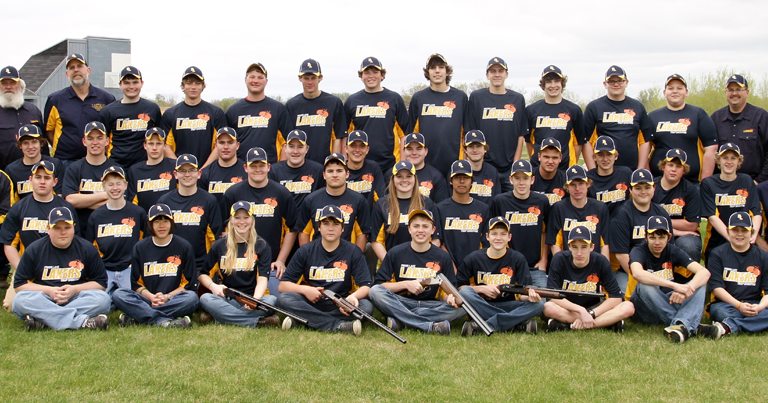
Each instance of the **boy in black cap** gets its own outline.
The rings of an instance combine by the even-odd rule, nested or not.
[[[288,100],[285,105],[288,110],[290,119],[294,128],[306,132],[309,149],[308,159],[321,163],[329,153],[342,153],[343,138],[347,136],[347,120],[341,99],[334,95],[320,90],[319,85],[323,78],[322,70],[318,62],[313,59],[306,59],[301,64],[298,77],[303,87],[303,92]]]
[[[526,107],[530,136],[526,139],[528,151],[532,163],[536,168],[539,164],[539,146],[545,138],[551,137],[559,141],[564,147],[559,169],[564,170],[578,161],[583,145],[587,139],[583,124],[583,112],[577,104],[563,98],[563,93],[568,79],[557,66],[549,65],[543,70],[539,84],[544,93],[544,98]]]
[[[231,105],[225,113],[227,125],[236,130],[238,139],[242,146],[237,153],[237,158],[244,160],[248,150],[254,147],[260,147],[267,151],[269,162],[274,163],[282,159],[280,153],[285,137],[292,128],[292,121],[284,104],[265,95],[265,88],[268,83],[267,70],[261,63],[252,63],[246,70],[245,81],[247,92],[247,96]]]
[[[176,163],[176,159],[165,156],[167,135],[163,129],[155,127],[146,131],[144,135],[144,148],[148,157],[145,162],[133,165],[128,172],[129,185],[126,198],[146,211],[159,200],[162,196],[179,186],[173,173]]]
[[[197,156],[203,162],[202,167],[207,166],[217,158],[214,148],[215,144],[215,134],[218,129],[228,125],[222,108],[202,100],[201,95],[206,86],[203,74],[196,66],[189,66],[182,75],[181,88],[185,95],[185,100],[163,112],[160,126],[167,134],[167,143],[170,147],[165,150],[166,156],[173,158],[181,154],[189,154]]]
[[[219,204],[222,203],[224,193],[232,186],[243,181],[245,173],[242,167],[245,166],[245,162],[238,157],[240,144],[237,132],[232,127],[223,127],[217,131],[215,150],[216,148],[217,159],[201,170],[202,174],[198,182],[198,186],[214,196]]]
[[[19,262],[15,275],[14,286],[17,293],[13,303],[13,313],[20,319],[25,320],[25,330],[39,329],[46,326],[56,330],[88,328],[106,330],[108,326],[108,320],[105,314],[109,311],[110,297],[104,291],[107,279],[103,264],[95,247],[90,243],[75,235],[75,224],[71,210],[64,207],[52,208],[47,222],[49,237],[37,240],[31,244]]]
[[[8,164],[4,170],[7,174],[11,181],[14,194],[14,201],[18,201],[32,193],[33,190],[29,181],[31,168],[41,160],[49,161],[54,167],[55,177],[57,180],[54,190],[57,194],[61,194],[61,187],[63,183],[64,170],[60,161],[56,158],[50,157],[41,153],[42,149],[47,148],[47,141],[43,136],[38,126],[31,124],[21,127],[16,135],[17,143],[17,147],[23,152],[23,157],[16,160]]]
[[[471,196],[490,205],[492,197],[500,194],[504,181],[500,178],[499,171],[492,165],[484,160],[489,149],[484,133],[479,130],[473,130],[465,133],[463,144],[463,149],[466,160],[471,163],[473,174],[473,180],[470,192]]]
[[[768,304],[768,277],[763,275],[763,270],[768,269],[768,253],[748,243],[752,233],[752,221],[748,212],[736,212],[731,215],[729,221],[729,244],[720,246],[712,252],[708,266],[711,276],[708,283],[708,287],[713,297],[713,302],[707,307],[717,331],[709,333],[716,339],[728,334],[747,333],[756,333],[768,329],[768,313],[765,309]]]
[[[384,195],[384,178],[380,167],[377,163],[366,158],[370,149],[368,143],[369,138],[366,132],[359,130],[355,130],[350,132],[346,140],[346,148],[347,164],[349,171],[349,175],[347,179],[347,187],[365,196],[367,202],[369,206],[373,206],[378,199]]]
[[[539,193],[531,191],[531,186],[534,181],[533,168],[528,160],[519,160],[514,162],[509,180],[513,187],[513,191],[493,197],[490,214],[496,216],[503,216],[510,225],[509,231],[512,236],[508,247],[523,254],[530,269],[533,284],[539,287],[545,287],[549,248],[545,242],[545,225],[549,217],[550,207],[547,197]]]
[[[642,323],[655,324],[660,323],[665,325],[664,334],[675,342],[681,343],[699,332],[707,333],[717,329],[713,326],[699,325],[703,312],[707,281],[710,275],[709,271],[697,262],[691,260],[687,254],[668,242],[671,237],[671,231],[667,218],[660,216],[650,216],[646,226],[646,242],[633,248],[630,254],[630,265],[631,273],[627,289],[627,298],[634,304],[636,311],[634,320]]]
[[[359,336],[362,329],[360,320],[350,318],[329,300],[323,298],[322,292],[327,289],[346,297],[347,301],[369,314],[373,313],[373,305],[366,299],[371,285],[371,280],[362,252],[351,243],[343,239],[344,221],[341,208],[334,205],[326,205],[318,213],[318,230],[320,237],[315,241],[302,246],[291,260],[279,286],[280,295],[277,301],[278,306],[308,320],[308,326],[316,330],[345,332]],[[292,327],[291,317],[286,317],[283,322],[282,329],[287,330]]]
[[[534,171],[533,176],[532,191],[543,194],[548,198],[550,206],[560,201],[566,194],[564,190],[566,178],[565,172],[559,169],[560,162],[562,158],[562,147],[559,141],[551,137],[542,140],[539,150],[539,165]]]
[[[402,140],[409,124],[407,109],[400,94],[383,87],[380,83],[385,79],[386,71],[379,60],[374,57],[367,57],[362,62],[358,71],[358,75],[364,83],[364,89],[349,96],[344,103],[345,113],[348,125],[348,131],[357,130],[362,130],[368,133],[370,142],[370,151],[367,158],[379,165],[381,170],[385,172],[398,161],[402,160]]]
[[[634,313],[633,303],[623,300],[623,296],[612,274],[609,261],[602,254],[595,252],[590,228],[578,225],[568,233],[568,250],[556,254],[551,264],[546,288],[580,291],[585,292],[599,292],[603,289],[609,296],[604,302],[594,297],[572,296],[562,299],[551,299],[545,302],[543,313],[548,318],[547,331],[570,330],[580,330],[605,327],[621,334],[624,330],[624,321]]]
[[[628,189],[632,173],[632,169],[614,163],[619,159],[619,155],[615,147],[614,140],[607,136],[600,136],[597,140],[594,147],[594,157],[596,161],[596,167],[587,172],[588,178],[592,180],[592,184],[589,189],[588,196],[604,203],[608,206],[611,217],[615,216],[614,215],[629,197]]]
[[[323,177],[323,168],[322,164],[306,158],[309,149],[306,133],[300,130],[293,130],[288,133],[286,142],[283,146],[283,153],[286,157],[286,159],[271,165],[268,176],[272,180],[278,182],[285,187],[293,196],[296,206],[300,207],[304,199],[313,192],[325,186],[325,181]]]
[[[536,334],[538,327],[534,318],[542,313],[544,305],[539,295],[533,289],[517,300],[515,295],[502,295],[498,288],[499,284],[531,285],[531,280],[527,262],[524,256],[515,250],[506,248],[511,240],[509,221],[499,216],[490,219],[486,236],[490,247],[473,252],[465,257],[458,269],[457,280],[462,298],[473,306],[494,331],[513,330]],[[469,336],[479,333],[479,326],[473,321],[467,321],[462,328],[462,336]]]
[[[141,97],[141,90],[144,84],[142,74],[136,67],[127,66],[121,70],[119,84],[124,96],[119,102],[114,102],[106,106],[100,111],[99,120],[106,128],[111,141],[111,146],[108,151],[108,156],[113,159],[115,163],[127,170],[132,166],[144,160],[144,152],[142,146],[144,139],[143,135],[148,129],[160,125],[161,113],[160,107],[156,103]]]
[[[419,133],[411,133],[403,139],[404,148],[403,150],[404,154],[403,158],[413,164],[416,170],[416,175],[419,180],[419,184],[421,194],[430,198],[434,203],[438,203],[449,197],[449,192],[447,183],[443,174],[432,166],[425,162],[428,151],[425,140],[423,135]]]

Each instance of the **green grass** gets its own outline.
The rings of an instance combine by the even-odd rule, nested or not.
[[[662,337],[662,327],[628,324],[626,333],[619,335],[603,330],[535,335],[512,333],[460,338],[460,323],[455,324],[449,338],[407,330],[400,333],[409,341],[405,346],[367,323],[360,337],[295,329],[285,333],[277,329],[249,329],[218,325],[196,326],[192,329],[164,329],[145,327],[119,328],[113,312],[110,331],[23,331],[23,322],[4,310],[0,314],[0,341],[3,353],[0,362],[0,402],[69,401],[184,401],[321,402],[328,401],[377,402],[495,401],[662,401],[679,402],[763,400],[768,376],[761,368],[768,358],[768,338],[763,335],[742,335],[717,341],[695,338],[679,346]]]

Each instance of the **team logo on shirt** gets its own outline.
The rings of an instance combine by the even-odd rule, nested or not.
[[[496,274],[489,272],[477,272],[477,284],[495,285],[504,284],[510,284],[514,272],[511,267],[506,267],[501,269],[501,274]]]
[[[482,197],[492,197],[492,189],[495,183],[490,179],[485,179],[482,184],[473,182],[470,192],[471,194],[476,195]]]
[[[742,207],[746,205],[749,192],[745,189],[739,189],[736,191],[736,195],[724,194],[715,194],[715,202],[717,206]]]
[[[580,221],[575,219],[567,218],[564,219],[564,224],[563,231],[569,231],[574,228],[578,226],[584,226],[588,228],[594,234],[596,230],[596,226],[599,222],[599,219],[595,215],[591,215],[587,217],[585,221]]]
[[[170,186],[170,181],[172,178],[171,172],[163,172],[158,175],[159,179],[143,179],[137,181],[137,192],[145,192],[149,191],[153,192],[164,191],[169,190]]]
[[[274,217],[275,209],[279,204],[276,198],[265,198],[262,204],[253,204],[253,209],[252,207],[254,217]]]
[[[732,268],[724,268],[723,273],[723,281],[733,282],[737,283],[737,285],[754,286],[757,284],[757,279],[761,272],[758,266],[748,266],[745,272],[740,272],[736,269]]]
[[[300,181],[284,180],[279,183],[286,187],[291,193],[298,194],[311,193],[312,189],[312,186],[315,181],[313,177],[309,175],[302,176]]]
[[[81,179],[80,182],[79,192],[91,192],[96,193],[104,191],[103,186],[103,182],[99,181],[93,181],[90,179]]]
[[[543,194],[548,198],[550,206],[553,205],[561,200],[565,196],[565,192],[563,189],[559,188],[554,188],[551,193],[546,193],[538,192]]]
[[[196,119],[186,117],[184,118],[177,118],[176,125],[176,130],[188,130],[193,131],[206,130],[210,116],[206,113],[197,115]]]
[[[604,203],[612,203],[624,201],[626,197],[628,186],[623,182],[616,185],[616,190],[607,190],[601,191],[596,193],[596,199]]]
[[[512,104],[506,104],[503,109],[499,109],[492,107],[484,108],[483,111],[482,119],[491,119],[501,121],[514,121],[514,114],[516,111],[516,107]]]
[[[448,217],[445,219],[445,223],[444,230],[458,230],[462,232],[478,232],[480,225],[483,221],[483,217],[479,214],[470,214],[469,219],[464,219],[457,217]]]
[[[297,115],[295,127],[296,126],[324,127],[326,123],[329,113],[326,108],[317,110],[315,115],[303,114]]]
[[[48,231],[48,219],[41,220],[36,217],[24,217],[22,224],[22,231],[36,231],[39,233],[46,234]]]
[[[569,113],[560,113],[557,118],[553,118],[549,116],[538,116],[536,120],[536,124],[535,128],[547,128],[557,130],[566,130],[569,122],[571,118]]]
[[[116,130],[130,131],[134,131],[145,130],[148,128],[148,123],[150,120],[150,116],[147,114],[141,113],[143,114],[139,114],[137,119],[117,119],[116,124]]]
[[[406,214],[400,214],[399,219],[399,224],[408,224],[408,215]],[[387,225],[390,225],[391,223],[391,214],[388,214],[387,219]]]
[[[129,217],[121,220],[121,224],[100,224],[97,229],[97,238],[108,237],[114,237],[118,238],[123,237],[132,237],[133,233],[133,229],[135,226],[135,220]]]
[[[678,216],[682,215],[683,208],[686,204],[683,198],[676,198],[672,200],[672,204],[663,204],[661,205],[667,212],[670,216]]]
[[[625,109],[624,113],[608,112],[604,112],[602,121],[605,123],[630,124],[634,124],[634,116],[637,114],[631,109]]]
[[[439,262],[434,261],[426,263],[425,267],[419,267],[415,265],[401,264],[399,274],[399,279],[419,279],[434,278],[441,269]]]
[[[353,181],[347,182],[347,186],[349,189],[359,193],[369,193],[372,189],[374,178],[371,173],[367,173],[362,176],[360,181]]]
[[[658,122],[656,132],[664,132],[672,134],[687,134],[688,126],[692,125],[690,119],[685,118],[681,118],[676,122]]]
[[[17,182],[17,194],[25,194],[33,191],[32,185],[31,184],[29,180],[27,180],[23,181]]]
[[[106,104],[99,103],[95,103],[91,105],[93,109],[97,111],[101,111],[105,105]]]
[[[456,107],[455,102],[451,101],[445,101],[443,105],[426,104],[422,106],[421,116],[434,116],[440,118],[451,118],[454,110]]]
[[[200,226],[201,219],[205,212],[202,206],[195,206],[191,207],[189,213],[181,210],[172,210],[175,224],[178,224],[188,226]]]
[[[175,277],[182,262],[179,255],[169,256],[166,262],[160,263],[156,261],[144,263],[143,277],[153,276],[166,277]]]
[[[44,266],[41,278],[41,280],[51,281],[72,282],[78,281],[81,277],[81,273],[84,268],[83,263],[79,260],[73,260],[68,263],[68,267],[60,267],[59,265],[51,266]]]
[[[342,210],[342,214],[344,219],[344,223],[345,225],[349,224],[351,216],[354,212],[354,210],[352,206],[348,204],[345,204],[338,207]],[[320,208],[316,210],[315,220],[313,221],[318,222],[319,220],[320,214],[322,210],[322,208]]]
[[[639,226],[634,226],[633,229],[632,235],[632,239],[644,239],[645,237],[645,227],[646,226],[643,225]]]
[[[673,265],[671,261],[667,261],[662,264],[662,269],[657,271],[651,272],[651,273],[660,278],[665,280],[669,280],[673,279]]]
[[[563,290],[585,292],[594,292],[597,290],[597,286],[600,280],[596,273],[591,273],[587,278],[585,283],[579,283],[575,281],[563,280],[562,288]]]
[[[311,266],[309,272],[309,279],[330,282],[337,282],[344,281],[345,276],[348,266],[346,261],[335,261],[330,269],[323,266]]]
[[[539,222],[539,216],[541,213],[541,209],[537,206],[530,206],[527,211],[522,213],[517,211],[513,212],[506,212],[505,217],[511,225],[532,226],[536,226]]]
[[[433,183],[430,181],[424,181],[420,182],[419,190],[421,194],[422,195],[428,197],[429,197],[433,188]]]
[[[356,106],[355,117],[384,118],[385,118],[388,110],[389,106],[388,102],[384,101],[382,102],[378,102],[376,106],[362,105]]]
[[[248,271],[252,271],[254,267],[247,267],[247,258],[236,258],[233,268],[235,272]],[[225,262],[227,256],[221,256],[219,267],[221,268],[226,267]],[[256,255],[255,261],[259,259]]]
[[[242,116],[238,116],[237,121],[237,127],[240,128],[248,127],[257,128],[267,128],[269,124],[270,118],[272,117],[271,112],[267,111],[260,111],[257,116],[246,115]]]
[[[208,192],[214,194],[222,194],[226,192],[230,187],[238,183],[242,182],[242,177],[232,177],[229,182],[215,181],[210,182],[208,188]]]

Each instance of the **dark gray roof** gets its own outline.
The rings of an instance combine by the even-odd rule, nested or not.
[[[50,75],[51,75],[59,64],[66,58],[68,49],[66,40],[65,40],[33,56],[24,64],[20,70],[20,75],[25,81],[27,87],[27,91],[36,92]]]

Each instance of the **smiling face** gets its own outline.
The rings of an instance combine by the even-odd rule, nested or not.
[[[184,164],[176,169],[174,173],[179,185],[188,188],[196,186],[197,182],[201,175],[201,171],[197,168],[190,164]]]
[[[287,164],[290,166],[295,168],[303,165],[305,158],[306,154],[308,153],[309,147],[307,144],[303,143],[297,139],[293,139],[286,143],[284,149],[287,156]]]
[[[125,98],[130,100],[134,100],[140,97],[141,90],[143,86],[143,80],[139,79],[132,76],[127,76],[122,80],[120,81],[119,86],[121,89]]]
[[[423,168],[425,158],[428,152],[427,148],[423,145],[419,143],[414,141],[406,145],[404,149],[405,158],[414,165],[417,170]]]
[[[155,240],[162,244],[167,240],[170,235],[171,225],[172,221],[168,217],[164,216],[160,216],[151,221],[152,230],[154,234]]]
[[[447,70],[445,64],[434,64],[429,67],[428,72],[429,80],[431,85],[441,85],[446,83]]]
[[[245,168],[248,178],[250,185],[256,187],[261,187],[265,186],[268,182],[268,174],[270,170],[270,164],[262,161],[255,161],[249,164],[246,164]]]
[[[671,80],[666,86],[663,94],[667,101],[667,105],[672,109],[678,109],[682,108],[685,104],[685,100],[688,94],[687,87],[679,80]]]
[[[89,155],[96,156],[101,156],[105,155],[105,151],[109,143],[109,137],[100,131],[98,130],[93,130],[85,136],[83,140],[83,144],[86,148]]]
[[[508,77],[508,71],[499,64],[494,64],[487,70],[486,77],[490,82],[491,86],[495,88],[504,88],[505,81]]]
[[[655,186],[647,183],[639,183],[631,187],[631,192],[632,198],[635,204],[639,206],[649,206],[654,195]]]
[[[435,230],[434,223],[426,217],[417,215],[408,223],[408,230],[413,242],[422,245],[428,243]]]
[[[557,98],[562,96],[563,88],[563,82],[562,78],[553,74],[548,74],[545,80],[543,80],[543,91],[545,92],[545,96],[549,98]]]
[[[81,87],[89,82],[89,77],[91,70],[90,68],[80,61],[72,59],[67,65],[66,75],[70,82],[73,87]]]
[[[127,188],[127,182],[122,176],[115,174],[109,174],[102,180],[104,189],[108,196],[112,200],[119,200],[124,198],[124,194]]]
[[[267,76],[263,73],[257,69],[253,69],[246,74],[245,82],[249,96],[253,97],[257,97],[262,95],[268,82]]]
[[[397,174],[392,177],[394,182],[395,188],[398,194],[397,197],[403,198],[410,197],[413,191],[415,184],[415,176],[409,171],[404,169],[397,172]]]
[[[750,244],[750,239],[752,234],[751,230],[744,227],[735,227],[728,229],[729,238],[733,248],[736,250],[741,251],[748,249]]]
[[[507,228],[502,225],[498,225],[493,228],[487,233],[486,237],[489,242],[490,246],[497,251],[502,251],[506,249],[508,244],[511,240],[512,236],[507,229]]]
[[[534,180],[532,175],[528,175],[522,172],[516,172],[510,177],[512,186],[513,184],[513,189],[514,195],[520,198],[526,198],[530,194],[530,190]]]
[[[735,174],[741,163],[741,157],[734,151],[729,150],[720,155],[716,157],[718,165],[720,169],[723,174]]]
[[[192,75],[189,75],[183,78],[181,87],[188,101],[195,101],[200,99],[202,93],[205,87],[205,83],[197,77]]]
[[[384,75],[383,75],[381,70],[373,66],[368,66],[361,74],[361,79],[365,86],[365,90],[368,92],[377,92],[381,90],[381,83],[384,79]]]
[[[355,165],[362,164],[369,151],[369,146],[361,141],[357,140],[351,143],[347,144],[347,155],[349,162]]]
[[[31,159],[36,159],[40,154],[42,143],[42,139],[27,136],[21,138],[19,143],[19,147],[26,158]]]
[[[231,219],[236,233],[242,237],[248,239],[251,229],[254,224],[254,218],[247,211],[243,209],[239,209]]]
[[[486,152],[486,146],[482,144],[477,142],[473,142],[465,146],[465,153],[466,159],[473,163],[483,162]]]
[[[626,89],[628,85],[628,80],[621,78],[617,76],[613,76],[604,82],[604,86],[610,98],[620,98],[624,97]]]
[[[738,111],[742,110],[746,104],[749,93],[749,91],[746,87],[742,87],[735,83],[729,83],[726,89],[726,98],[728,102],[731,109]]]

